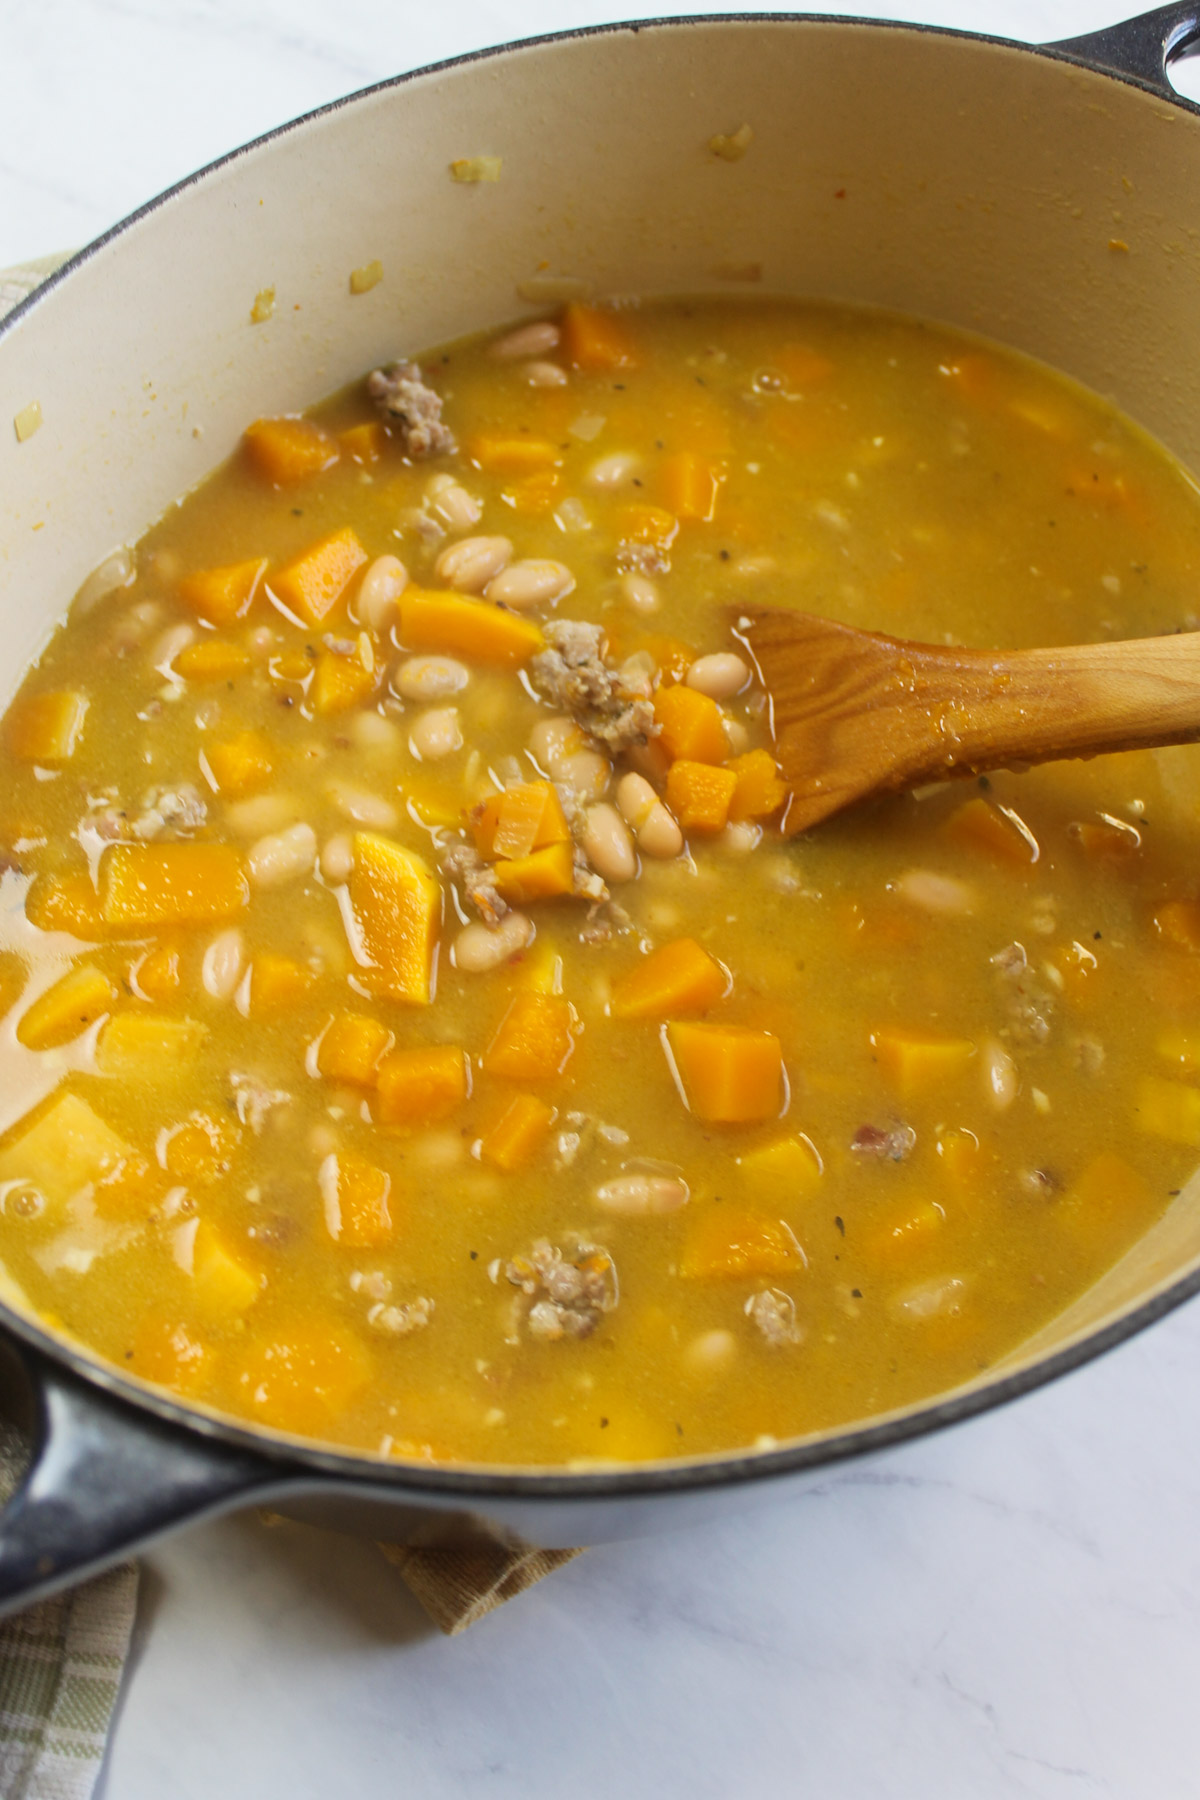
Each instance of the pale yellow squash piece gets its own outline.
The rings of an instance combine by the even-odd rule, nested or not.
[[[1139,1080],[1136,1090],[1135,1122],[1142,1131],[1174,1143],[1200,1148],[1200,1089],[1154,1076],[1144,1076]]]
[[[110,1128],[85,1100],[72,1092],[59,1093],[28,1127],[0,1150],[0,1181],[24,1180],[39,1190],[48,1201],[64,1201],[90,1183],[95,1182],[131,1150],[129,1144]]]
[[[208,1028],[202,1022],[146,1011],[125,1012],[111,1020],[102,1033],[97,1048],[97,1067],[104,1075],[156,1085],[172,1082],[188,1074],[208,1034]]]
[[[261,1290],[261,1279],[228,1245],[218,1230],[208,1220],[200,1219],[194,1241],[192,1270],[194,1299],[200,1312],[214,1322],[229,1319],[245,1313],[256,1301]]]
[[[906,1096],[932,1091],[961,1074],[976,1053],[976,1045],[970,1040],[933,1032],[902,1028],[882,1028],[871,1033],[871,1044],[881,1070],[900,1094]]]
[[[85,964],[75,967],[34,1001],[19,1020],[16,1029],[17,1039],[28,1049],[39,1051],[65,1044],[78,1036],[114,1005],[115,989],[106,975],[94,966]]]
[[[369,970],[370,985],[391,999],[427,1006],[432,999],[434,955],[441,909],[441,889],[423,859],[378,834],[360,831],[353,838],[354,865],[348,883],[348,898],[358,943],[352,945],[357,959]]]

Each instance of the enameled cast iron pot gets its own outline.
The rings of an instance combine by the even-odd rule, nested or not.
[[[467,58],[380,86],[273,133],[172,190],[83,252],[0,327],[0,418],[39,401],[45,423],[23,443],[0,431],[0,611],[6,699],[84,575],[114,546],[131,541],[233,447],[247,418],[302,407],[386,359],[508,319],[563,292],[546,281],[570,277],[581,294],[776,291],[871,302],[957,323],[1015,345],[1108,394],[1195,469],[1200,458],[1200,111],[1172,93],[1165,65],[1200,40],[1200,8],[1174,4],[1089,38],[1040,49],[922,28],[799,17],[681,20],[561,36]],[[869,1455],[985,1410],[1078,1365],[1154,1320],[1200,1289],[1200,1179],[1122,1263],[1035,1340],[968,1388],[866,1425],[767,1452],[613,1472],[519,1473],[409,1467],[314,1447],[216,1419],[99,1366],[27,1320],[0,1269],[0,1373],[35,1446],[29,1474],[0,1518],[0,1609],[12,1608],[97,1569],[172,1526],[254,1502],[390,1540],[429,1543],[517,1534],[544,1546],[569,1546],[674,1526],[710,1511],[799,1490],[833,1463]],[[464,187],[448,179],[450,160],[482,153],[503,156],[499,183]],[[708,138],[746,123],[754,129],[752,153],[733,165],[707,154]],[[378,257],[387,271],[381,286],[352,298],[348,271]],[[255,294],[273,286],[274,317],[250,323]]]

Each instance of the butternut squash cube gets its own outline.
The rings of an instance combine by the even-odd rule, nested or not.
[[[424,592],[409,585],[400,596],[398,637],[408,649],[433,649],[499,667],[518,667],[545,646],[541,629],[532,621],[485,600],[467,599],[453,594]]]
[[[370,1088],[375,1085],[380,1061],[395,1041],[392,1032],[378,1020],[368,1014],[344,1013],[334,1018],[321,1037],[317,1053],[317,1067],[326,1080]]]
[[[728,810],[729,820],[736,822],[766,818],[778,811],[787,797],[787,789],[779,774],[774,758],[765,749],[756,749],[730,760],[726,767],[736,775],[736,785]]]
[[[430,1045],[395,1050],[384,1058],[379,1068],[377,1082],[377,1118],[382,1125],[426,1126],[446,1118],[462,1105],[469,1093],[468,1064],[462,1048],[449,1045]]]
[[[171,944],[162,944],[139,960],[131,972],[131,980],[139,997],[153,1001],[166,999],[180,988],[180,960],[178,950]]]
[[[529,990],[515,996],[482,1061],[486,1072],[519,1082],[537,1082],[550,1080],[562,1074],[575,1048],[575,1012],[569,1002],[560,995]]]
[[[1133,828],[1100,821],[1085,821],[1071,824],[1068,828],[1068,834],[1090,859],[1115,866],[1128,865],[1142,854],[1140,834]]]
[[[368,970],[370,983],[388,998],[427,1006],[432,999],[433,961],[441,909],[441,891],[438,883],[422,859],[376,833],[360,832],[353,837],[354,864],[348,883],[349,904],[358,942],[351,944],[357,960]]]
[[[359,633],[355,651],[349,654],[329,649],[322,650],[317,659],[310,695],[314,711],[322,715],[336,714],[361,704],[373,693],[379,679],[373,648],[369,634]]]
[[[977,1053],[975,1044],[970,1040],[933,1032],[896,1027],[879,1029],[871,1034],[870,1040],[876,1060],[885,1076],[903,1097],[936,1090],[962,1073]]]
[[[690,1111],[700,1120],[724,1123],[749,1123],[777,1117],[783,1100],[783,1064],[781,1043],[774,1034],[741,1026],[680,1022],[667,1026],[667,1044]]]
[[[799,1136],[788,1136],[744,1154],[738,1160],[740,1170],[752,1186],[756,1195],[768,1197],[781,1203],[801,1199],[812,1193],[821,1181],[822,1169],[815,1150],[807,1139]]]
[[[575,878],[573,845],[568,841],[553,844],[520,858],[499,861],[494,866],[495,885],[502,898],[511,904],[522,905],[542,899],[573,894]]]
[[[1141,1076],[1136,1089],[1135,1121],[1142,1131],[1174,1143],[1192,1147],[1200,1147],[1200,1088],[1154,1076]]]
[[[109,1022],[100,1036],[96,1054],[97,1067],[102,1074],[155,1086],[185,1078],[193,1067],[208,1035],[208,1027],[199,1021],[166,1014],[138,1010],[119,1014]]]
[[[1200,901],[1187,899],[1166,901],[1159,906],[1153,917],[1154,926],[1163,942],[1174,948],[1194,954],[1200,953]]]
[[[681,760],[672,764],[668,772],[665,797],[667,806],[684,832],[711,835],[723,830],[728,821],[729,808],[736,789],[737,777],[732,770],[713,766],[709,763]],[[690,691],[675,688],[672,692]]]
[[[695,939],[683,938],[666,945],[634,963],[614,984],[610,1008],[615,1018],[664,1020],[682,1013],[704,1013],[727,994],[730,984],[725,970]]]
[[[250,609],[268,564],[263,557],[223,567],[196,571],[181,578],[178,588],[179,596],[202,619],[220,628],[227,628],[245,615]]]
[[[211,1347],[179,1320],[160,1314],[154,1314],[140,1322],[134,1335],[131,1356],[127,1357],[126,1366],[131,1373],[143,1380],[189,1397],[197,1395],[206,1385],[214,1359]]]
[[[338,444],[343,455],[361,464],[374,464],[386,453],[391,441],[388,432],[380,420],[365,422],[342,431],[338,437]]]
[[[526,1093],[518,1093],[510,1100],[481,1141],[480,1152],[482,1160],[507,1173],[523,1168],[534,1156],[544,1140],[556,1115],[555,1109],[536,1096]]]
[[[372,1379],[373,1361],[369,1351],[355,1335],[332,1319],[313,1318],[310,1313],[288,1325],[274,1327],[270,1335],[256,1343],[245,1358],[236,1382],[248,1415],[267,1426],[305,1438],[326,1435]]]
[[[941,831],[948,841],[969,851],[986,855],[991,861],[1013,868],[1030,868],[1034,862],[1035,847],[1000,809],[978,795],[969,800],[953,813]]]
[[[260,732],[248,729],[231,738],[209,742],[202,756],[202,765],[206,763],[206,774],[215,790],[224,795],[241,795],[262,787],[269,781],[274,771],[274,759],[270,745]]]
[[[711,522],[715,516],[719,488],[724,475],[722,464],[688,450],[668,457],[662,466],[661,489],[666,508],[680,520]]]
[[[502,475],[531,476],[555,468],[563,462],[563,453],[555,443],[547,439],[523,435],[503,435],[495,433],[479,433],[468,439],[465,445],[465,454],[481,470]]]
[[[89,704],[86,695],[72,691],[57,691],[18,698],[10,710],[5,721],[5,733],[10,753],[20,761],[44,767],[59,767],[71,759],[80,741]]]
[[[245,1314],[260,1296],[262,1281],[245,1258],[232,1249],[218,1229],[203,1217],[198,1223],[193,1243],[192,1276],[192,1296],[198,1311],[207,1319],[217,1322],[230,1320]]]
[[[237,1129],[225,1120],[202,1111],[197,1111],[167,1134],[162,1155],[167,1172],[175,1181],[189,1185],[211,1186],[228,1173],[237,1145]]]
[[[892,1265],[923,1247],[940,1232],[945,1223],[945,1212],[936,1202],[923,1201],[870,1226],[861,1235],[861,1247],[864,1253],[876,1261]]]
[[[714,699],[683,683],[658,690],[654,706],[656,721],[660,728],[658,741],[671,759],[710,764],[722,764],[728,755],[729,745],[721,709]],[[730,794],[736,789],[736,773],[729,784]]]
[[[114,1004],[116,994],[113,985],[103,972],[91,965],[82,965],[71,970],[33,1002],[18,1021],[16,1029],[17,1040],[30,1050],[43,1050],[67,1043],[79,1035]]]
[[[570,833],[557,792],[549,781],[514,784],[484,801],[469,816],[478,854],[487,859],[525,857],[531,852],[569,839]]]
[[[104,851],[100,872],[101,914],[107,926],[131,930],[158,924],[196,925],[234,916],[248,903],[249,888],[238,851],[220,843],[181,841],[158,845],[115,844]]]
[[[145,1156],[138,1152],[131,1152],[121,1158],[94,1183],[93,1201],[98,1217],[115,1222],[145,1222],[154,1207],[163,1196],[167,1183],[163,1172]]]
[[[660,549],[668,548],[678,534],[678,518],[664,508],[643,502],[636,502],[621,508],[617,520],[617,531],[623,542],[655,546]]]
[[[96,942],[109,934],[102,915],[101,900],[88,875],[56,876],[41,874],[35,878],[26,894],[25,913],[30,923],[45,932],[64,932],[85,941]]]
[[[291,1008],[311,989],[317,978],[313,970],[293,959],[271,952],[261,952],[253,958],[250,971],[249,1006],[252,1015],[277,1012]]]
[[[259,419],[246,428],[244,435],[246,450],[253,467],[272,484],[279,487],[291,487],[329,467],[338,460],[338,445],[314,422],[296,415]]]
[[[964,1128],[955,1128],[944,1132],[937,1144],[937,1152],[940,1164],[953,1188],[960,1192],[972,1190],[977,1183],[982,1161],[982,1152],[979,1138],[972,1132]]]
[[[321,625],[344,594],[355,574],[369,559],[353,528],[346,526],[321,539],[274,574],[269,585],[280,601],[303,620],[314,625]]]
[[[374,1248],[391,1241],[393,1225],[388,1203],[392,1185],[390,1175],[351,1150],[343,1149],[328,1155],[320,1165],[318,1179],[327,1231],[336,1244],[353,1248]]]
[[[565,356],[572,366],[587,371],[606,372],[635,366],[636,356],[632,338],[621,318],[613,311],[572,301],[564,307],[561,317],[561,342]]]
[[[184,680],[202,683],[219,683],[232,681],[248,669],[251,661],[249,653],[245,648],[226,639],[214,638],[203,638],[178,652],[171,667]]]
[[[93,1183],[131,1151],[129,1144],[107,1125],[85,1100],[69,1091],[58,1095],[0,1148],[0,1180],[26,1180],[51,1202],[64,1201],[88,1184]]]
[[[679,1266],[680,1276],[694,1280],[729,1280],[763,1276],[786,1276],[806,1267],[806,1258],[789,1225],[782,1219],[721,1201],[694,1210]]]
[[[502,502],[518,515],[535,515],[549,511],[558,498],[563,486],[562,475],[557,469],[546,468],[515,481],[502,491]]]

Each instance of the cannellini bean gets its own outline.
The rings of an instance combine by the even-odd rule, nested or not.
[[[479,973],[493,970],[528,946],[534,936],[534,927],[528,917],[519,911],[511,911],[494,928],[476,920],[468,924],[455,940],[452,953],[453,964],[462,972]]]
[[[165,675],[173,674],[171,666],[181,651],[193,642],[197,634],[196,629],[188,623],[179,623],[169,628],[159,636],[149,651],[150,660],[153,666]]]
[[[236,990],[244,964],[244,948],[242,934],[238,928],[230,927],[213,939],[206,950],[202,961],[201,976],[204,989],[216,1000],[229,1000]]]
[[[347,881],[353,869],[354,861],[352,841],[348,834],[340,833],[329,838],[320,851],[320,869],[326,880],[339,884]]]
[[[647,614],[657,611],[661,603],[661,598],[656,584],[646,576],[634,573],[629,573],[622,577],[620,585],[622,595],[627,604],[640,613]]]
[[[412,753],[422,760],[436,760],[451,754],[461,748],[463,742],[457,709],[453,707],[429,709],[417,716],[411,731],[409,742]]]
[[[726,716],[722,722],[731,755],[739,755],[745,752],[749,747],[750,740],[747,728],[740,720]]]
[[[641,459],[632,453],[614,452],[597,459],[588,470],[586,480],[589,486],[600,489],[612,488],[631,482],[641,464]]]
[[[932,1278],[914,1285],[893,1296],[887,1303],[887,1309],[893,1318],[906,1322],[919,1322],[957,1312],[966,1296],[967,1284],[962,1278],[952,1276]]]
[[[75,597],[72,610],[76,617],[83,617],[112,592],[130,585],[135,577],[136,568],[133,550],[123,547],[111,553],[86,578]]]
[[[278,831],[295,820],[303,809],[298,796],[282,791],[278,791],[248,797],[228,804],[225,810],[224,818],[227,828],[239,837],[256,838],[267,832]]]
[[[631,880],[636,873],[637,861],[632,838],[624,821],[615,807],[602,802],[587,809],[580,842],[593,868],[606,882],[614,884]]]
[[[620,665],[619,674],[623,690],[628,694],[651,698],[655,689],[657,673],[657,664],[653,656],[647,651],[639,651],[628,656]]]
[[[750,670],[743,658],[732,652],[718,652],[699,657],[690,665],[686,677],[686,685],[716,700],[726,699],[739,692],[750,680]]]
[[[582,745],[582,735],[576,723],[568,717],[559,716],[539,720],[533,725],[528,742],[531,753],[542,767],[552,772],[554,763]]]
[[[966,883],[930,870],[912,869],[903,873],[895,882],[895,890],[901,897],[924,910],[944,916],[967,915],[974,911],[975,891]]]
[[[394,829],[399,819],[398,809],[390,801],[368,789],[340,780],[334,780],[326,783],[326,794],[344,816],[373,830],[386,831]]]
[[[443,474],[433,477],[427,485],[426,494],[430,508],[450,529],[465,530],[477,523],[482,513],[481,504],[459,483],[453,477]]]
[[[465,665],[453,658],[435,655],[420,655],[408,658],[398,669],[395,679],[396,689],[403,698],[413,701],[429,701],[446,697],[460,692],[468,686],[471,674]]]
[[[572,573],[563,563],[549,559],[521,559],[492,578],[486,590],[487,598],[519,611],[541,605],[553,605],[572,591],[576,585]]]
[[[728,1364],[737,1353],[737,1341],[731,1331],[718,1328],[698,1334],[684,1349],[681,1359],[687,1368],[695,1373],[700,1374],[718,1370]]]
[[[557,759],[551,771],[554,780],[570,788],[583,801],[599,799],[607,789],[611,773],[611,766],[603,755],[587,747],[583,747]]]
[[[359,589],[354,610],[360,622],[374,632],[381,633],[386,630],[396,609],[396,603],[408,582],[408,573],[403,563],[395,555],[385,554],[375,559],[368,568]]]
[[[311,871],[317,852],[316,834],[308,822],[300,822],[279,833],[265,836],[252,845],[247,855],[247,872],[252,883],[259,887],[277,886]]]
[[[624,819],[636,832],[648,817],[659,797],[647,779],[635,773],[627,773],[621,777],[617,787],[617,805]]]
[[[749,821],[740,821],[729,824],[716,840],[718,847],[735,854],[747,854],[754,850],[761,841],[763,835],[761,827]]]
[[[1017,1096],[1019,1088],[1019,1075],[1013,1059],[997,1040],[989,1039],[982,1046],[982,1070],[985,1092],[996,1110],[1007,1110]]]
[[[473,536],[462,539],[443,550],[435,562],[435,572],[439,578],[461,592],[480,595],[487,586],[512,560],[513,546],[508,538],[501,536]]]
[[[669,859],[679,855],[683,847],[683,837],[678,825],[649,782],[641,775],[630,772],[622,777],[617,787],[617,805],[623,817],[635,832],[639,848],[651,857]]]
[[[542,356],[558,346],[560,339],[560,330],[557,324],[549,320],[541,320],[518,326],[494,342],[489,348],[490,355],[503,360],[514,360],[532,356]]]
[[[665,784],[672,762],[660,742],[654,738],[649,738],[643,743],[633,743],[625,750],[625,758],[631,769],[638,773],[652,783]]]
[[[567,371],[557,364],[542,360],[536,360],[526,363],[523,372],[524,379],[529,385],[540,388],[561,387],[568,384]]]
[[[402,735],[395,722],[375,711],[361,710],[354,713],[349,720],[348,731],[356,746],[361,750],[368,752],[382,751],[394,755],[401,749]]]
[[[641,1173],[622,1176],[602,1185],[595,1191],[594,1198],[601,1207],[610,1212],[631,1215],[663,1214],[677,1210],[688,1202],[689,1186],[682,1178]]]

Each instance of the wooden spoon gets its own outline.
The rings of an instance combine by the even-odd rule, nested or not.
[[[1026,651],[983,651],[908,642],[798,612],[765,609],[738,617],[735,633],[751,652],[770,697],[777,758],[792,797],[784,814],[784,830],[791,835],[870,795],[903,791],[931,781],[1051,760],[1192,741],[1200,737],[1200,632],[1145,639]]]

